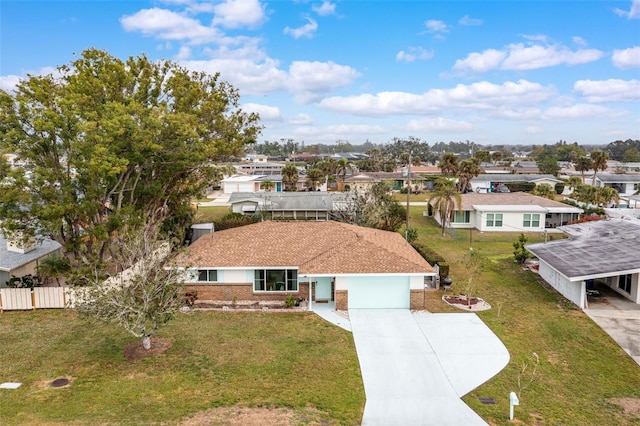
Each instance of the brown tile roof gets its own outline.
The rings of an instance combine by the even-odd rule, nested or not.
[[[523,192],[512,192],[510,193],[469,193],[461,194],[462,206],[462,210],[471,210],[473,205],[498,205],[502,206],[513,205],[533,205],[547,208],[554,207],[569,207],[568,205],[542,197]]]
[[[174,261],[178,266],[219,268],[232,267],[284,267],[298,266],[301,274],[433,273],[434,269],[408,244],[400,234],[331,221],[302,222],[298,221],[285,222],[266,221],[258,223],[216,232],[201,237]]]

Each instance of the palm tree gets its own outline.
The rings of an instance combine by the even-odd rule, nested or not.
[[[318,185],[323,179],[325,175],[324,174],[320,169],[315,168],[313,169],[308,170],[306,176],[307,186],[311,188],[315,191],[316,190]]]
[[[454,216],[456,209],[461,210],[461,204],[462,202],[460,193],[456,190],[454,182],[447,179],[442,179],[436,182],[433,193],[428,200],[428,204],[433,207],[434,213],[439,217],[442,230],[442,236],[444,236],[446,228],[451,222]]]
[[[287,164],[282,170],[282,181],[284,185],[284,191],[295,191],[296,185],[298,181],[299,176],[297,167],[292,164]]]
[[[616,206],[618,206],[620,199],[618,191],[614,187],[605,186],[603,187],[598,187],[597,190],[599,201],[601,201],[605,207],[611,202],[614,202]]]
[[[599,170],[603,171],[607,169],[607,165],[608,155],[605,151],[592,151],[590,155],[592,165],[594,172],[592,184],[594,186],[596,186],[596,181],[597,173]]]
[[[462,161],[459,166],[458,175],[458,190],[462,193],[466,192],[471,180],[476,177],[481,173],[480,162],[479,158],[471,158]]]
[[[451,153],[444,153],[441,158],[439,162],[439,167],[441,170],[443,176],[448,177],[454,176],[457,172],[459,167],[457,154]]]
[[[495,152],[491,153],[491,160],[493,161],[494,167],[502,158],[502,152],[500,151],[493,151]]]
[[[572,176],[567,180],[567,184],[572,190],[572,192],[575,192],[576,188],[584,183],[583,179],[577,176]]]
[[[554,200],[555,198],[556,193],[553,187],[549,184],[544,183],[546,184],[540,184],[535,187],[532,192],[533,194],[534,195]]]
[[[267,192],[268,192],[272,191],[275,187],[275,183],[271,180],[265,180],[261,182],[260,187]]]
[[[583,156],[576,158],[575,166],[575,170],[580,172],[581,173],[582,181],[583,185],[585,183],[584,176],[586,171],[590,170],[592,166],[592,162],[590,158]]]
[[[340,189],[344,192],[344,183],[346,178],[349,171],[352,175],[355,170],[352,163],[348,162],[343,156],[338,162],[336,166],[335,173],[338,179],[342,184]]]
[[[60,285],[59,278],[69,272],[71,268],[68,259],[65,258],[56,253],[49,256],[41,260],[38,265],[37,269],[39,275],[43,276],[45,282],[50,277],[55,279],[59,287]]]

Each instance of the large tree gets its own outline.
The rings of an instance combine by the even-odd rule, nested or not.
[[[592,167],[592,162],[590,158],[585,156],[581,156],[576,159],[575,165],[575,169],[581,173],[582,183],[584,184],[585,182],[584,178],[585,172],[591,169]]]
[[[296,166],[288,162],[283,168],[281,172],[282,174],[282,182],[284,186],[284,191],[296,191],[296,185],[299,179],[299,174],[298,170]]]
[[[56,75],[32,76],[20,82],[13,93],[0,90],[0,149],[16,154],[27,166],[13,170],[1,183],[0,210],[3,231],[48,235],[63,244],[65,252],[74,265],[88,265],[104,260],[113,247],[114,236],[142,226],[153,235],[182,230],[191,220],[188,200],[200,194],[215,174],[214,162],[240,155],[248,144],[252,144],[260,130],[257,115],[244,113],[239,107],[239,94],[234,88],[214,75],[191,72],[169,61],[152,62],[143,55],[122,61],[100,50],[88,49],[68,65],[60,66]]]
[[[406,210],[400,203],[392,198],[390,185],[384,182],[380,182],[363,191],[354,190],[349,193],[346,204],[346,208],[332,212],[333,219],[357,225],[391,231],[398,231],[406,219]]]

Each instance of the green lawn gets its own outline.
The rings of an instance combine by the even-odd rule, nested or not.
[[[466,396],[465,402],[492,424],[507,424],[509,411],[509,391],[518,392],[518,376],[524,362],[528,363],[527,371],[522,377],[522,383],[529,382],[534,351],[539,357],[536,378],[530,386],[521,392],[520,406],[516,407],[516,419],[524,424],[569,425],[617,425],[640,424],[640,418],[623,415],[622,408],[610,402],[612,398],[640,398],[640,368],[611,338],[580,310],[549,287],[541,285],[538,275],[523,270],[512,260],[513,244],[519,233],[481,233],[473,231],[471,237],[473,250],[485,260],[483,272],[477,282],[476,293],[492,305],[492,309],[478,314],[503,342],[510,352],[511,360],[508,366],[494,378]],[[442,237],[433,220],[422,216],[422,208],[414,207],[412,211],[412,227],[419,229],[419,241],[441,253],[451,263],[452,293],[464,292],[468,276],[463,263],[469,247],[469,231],[457,231],[452,235]],[[429,310],[436,312],[456,312],[441,301],[442,291],[429,294]],[[478,401],[478,397],[494,397],[497,405],[484,405]],[[528,236],[530,242],[543,241],[543,235],[536,234]]]
[[[220,219],[225,215],[231,212],[231,207],[227,206],[198,206],[195,218],[194,223],[205,223],[214,222]]]
[[[0,390],[0,425],[67,424],[174,424],[207,408],[233,405],[250,406],[286,407],[303,412],[311,406],[323,413],[321,417],[339,424],[353,425],[359,423],[364,405],[364,392],[352,335],[310,313],[248,313],[198,312],[181,315],[160,332],[160,337],[171,339],[173,344],[167,353],[134,362],[125,361],[122,350],[134,339],[120,329],[102,325],[87,324],[70,311],[5,312],[0,315],[0,382],[15,381],[24,383],[18,390]],[[71,386],[53,389],[47,385],[58,377],[71,377]]]

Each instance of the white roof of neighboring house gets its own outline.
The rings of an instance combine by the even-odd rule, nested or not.
[[[535,211],[555,213],[583,213],[582,209],[575,207],[550,199],[523,192],[512,192],[508,193],[469,193],[461,194],[461,206],[462,210],[501,211],[510,211],[514,212],[525,211]]]
[[[604,183],[640,183],[640,174],[626,174],[604,173],[600,173],[596,175],[596,180],[599,180]]]
[[[228,202],[232,205],[237,203],[250,202],[256,203],[261,207],[265,207],[271,210],[276,210],[280,211],[287,210],[293,211],[326,210],[343,209],[349,194],[344,192],[332,192],[310,191],[308,192],[233,192],[230,197]]]
[[[57,242],[47,238],[36,244],[35,249],[23,254],[7,250],[7,240],[0,234],[0,270],[9,272],[20,267],[28,264],[60,249],[62,246]]]
[[[615,219],[585,222],[579,224],[563,226],[556,228],[568,233],[569,239],[526,245],[527,249],[536,256],[573,281],[621,274],[626,273],[640,272],[640,251],[637,246],[640,239],[640,221],[634,220]]]
[[[558,183],[563,182],[552,175],[548,174],[536,174],[532,175],[520,174],[480,174],[472,179],[472,182],[535,182],[548,180],[553,181]]]

